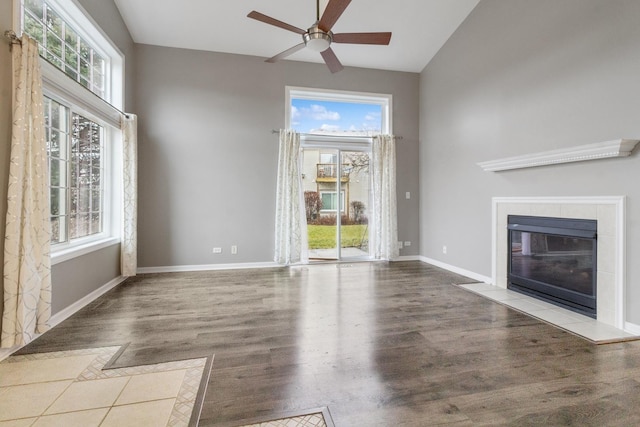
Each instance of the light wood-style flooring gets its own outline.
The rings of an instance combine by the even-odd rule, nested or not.
[[[623,426],[640,425],[640,342],[629,342],[599,346],[456,286],[473,280],[418,262],[313,265],[305,267],[141,275],[128,281],[92,303],[21,351],[25,353],[130,344],[114,365],[120,367],[215,355],[201,418],[200,426],[242,426],[243,420],[268,419],[311,408],[328,407],[336,426],[419,426],[536,425]]]

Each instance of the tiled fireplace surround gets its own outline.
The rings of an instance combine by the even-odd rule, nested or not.
[[[625,322],[624,308],[625,264],[625,196],[606,196],[604,197],[494,197],[492,217],[493,230],[492,247],[492,283],[498,287],[507,289],[508,236],[507,223],[507,215],[524,215],[597,220],[597,321],[624,330]]]

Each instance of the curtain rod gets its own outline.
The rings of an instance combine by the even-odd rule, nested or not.
[[[355,135],[351,136],[347,135],[334,135],[316,134],[302,133],[299,135],[306,136],[324,137],[337,138],[370,138],[373,136],[359,135]],[[273,134],[279,134],[280,131],[274,129],[270,132]],[[396,140],[403,140],[403,136],[394,136]]]

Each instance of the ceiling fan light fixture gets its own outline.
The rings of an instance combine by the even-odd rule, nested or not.
[[[329,48],[332,41],[331,34],[320,30],[316,27],[312,27],[303,35],[303,39],[306,46],[308,49],[318,52],[322,52]]]

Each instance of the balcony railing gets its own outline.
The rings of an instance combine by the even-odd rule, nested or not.
[[[317,178],[330,178],[337,179],[338,165],[334,164],[317,164]],[[352,166],[349,164],[341,164],[341,179],[343,180],[349,177],[349,172]]]

